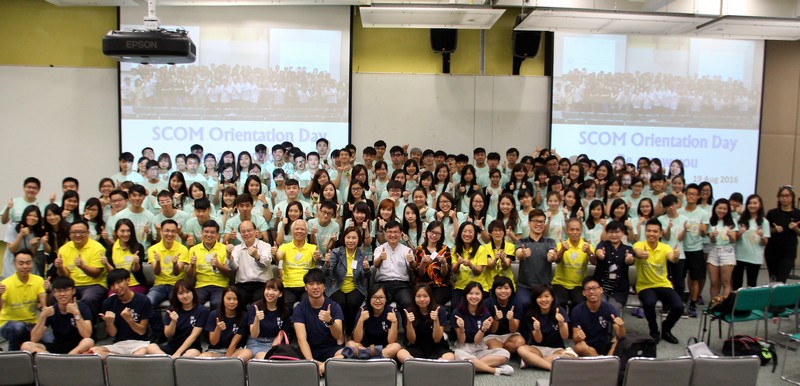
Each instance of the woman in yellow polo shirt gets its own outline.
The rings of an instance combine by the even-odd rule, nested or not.
[[[480,282],[483,288],[491,288],[496,276],[504,276],[510,278],[514,287],[513,278],[514,278],[511,266],[512,259],[515,259],[515,244],[505,241],[506,233],[505,225],[502,220],[498,219],[489,223],[487,229],[491,238],[490,242],[481,246],[477,254],[483,256],[487,259],[487,267],[481,275]]]
[[[452,272],[456,274],[456,279],[451,304],[455,309],[464,297],[463,291],[468,284],[473,281],[480,283],[481,275],[486,268],[488,263],[486,256],[478,253],[480,244],[476,237],[476,226],[471,222],[464,222],[461,225],[456,236],[455,246],[451,249],[452,267]],[[484,293],[484,298],[488,297],[488,293]]]
[[[112,247],[106,251],[106,256],[100,259],[108,272],[116,268],[122,268],[131,272],[130,285],[130,290],[143,294],[147,294],[147,283],[141,265],[141,259],[147,257],[144,248],[137,240],[136,235],[135,228],[131,220],[123,218],[116,222],[114,233],[116,240]]]

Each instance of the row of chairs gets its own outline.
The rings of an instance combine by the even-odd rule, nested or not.
[[[788,284],[779,283],[770,285],[748,288],[743,288],[737,291],[733,306],[730,313],[715,312],[708,309],[703,311],[703,321],[698,326],[698,340],[702,341],[704,337],[709,318],[718,320],[719,335],[722,339],[722,321],[728,324],[728,337],[735,335],[735,324],[741,322],[756,321],[755,336],[757,336],[759,324],[763,321],[764,327],[764,337],[769,339],[768,321],[773,318],[779,318],[778,333],[785,334],[781,329],[780,319],[794,315],[796,327],[798,323],[798,305],[800,301],[800,283]],[[709,327],[707,341],[710,345],[711,332]]]
[[[700,356],[693,359],[689,357],[662,359],[636,357],[629,360],[625,368],[623,386],[679,386],[723,384],[727,386],[756,386],[760,361],[755,356],[741,357],[722,357]],[[619,385],[620,367],[619,357],[607,357],[581,358],[558,358],[553,362],[550,380],[539,380],[538,386],[566,386],[570,385],[615,386]]]
[[[0,353],[0,385],[79,386],[216,386],[221,385],[232,386],[261,385],[270,384],[277,385],[320,386],[320,380],[317,363],[305,360],[293,361],[250,360],[246,365],[240,358],[172,358],[166,355],[131,356],[123,355],[112,355],[104,359],[96,355],[31,354],[25,351]],[[325,385],[332,386],[372,385],[379,386],[397,386],[397,365],[391,359],[361,360],[329,359],[325,365]],[[410,359],[404,363],[403,385],[468,386],[473,385],[475,372],[473,364],[467,361],[440,361],[420,359]]]

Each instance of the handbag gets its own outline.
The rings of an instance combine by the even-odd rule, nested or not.
[[[265,355],[265,359],[278,360],[289,360],[291,361],[303,359],[303,356],[298,347],[296,347],[290,344],[289,338],[285,331],[281,330],[278,334],[270,349],[269,349]]]

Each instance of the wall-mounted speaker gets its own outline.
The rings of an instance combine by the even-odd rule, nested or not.
[[[434,52],[439,53],[451,53],[455,51],[457,47],[457,29],[430,29],[430,35],[431,47]]]

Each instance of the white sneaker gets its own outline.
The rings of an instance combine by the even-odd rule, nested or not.
[[[509,365],[504,365],[496,367],[495,375],[511,375],[514,373],[514,369]]]
[[[574,358],[578,358],[579,356],[570,346],[568,349],[567,347],[561,355],[563,357]]]

